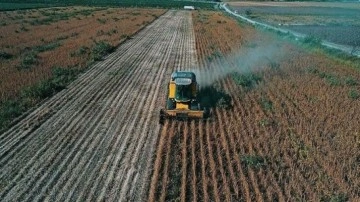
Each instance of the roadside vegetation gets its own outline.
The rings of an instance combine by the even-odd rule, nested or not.
[[[353,53],[349,54],[342,51],[330,48],[323,45],[322,46],[322,41],[321,39],[314,36],[308,36],[298,42],[298,44],[299,44],[311,51],[325,54],[331,57],[335,60],[337,60],[347,65],[349,65],[360,70],[360,57],[353,55]],[[293,41],[297,41],[294,37],[290,37]]]

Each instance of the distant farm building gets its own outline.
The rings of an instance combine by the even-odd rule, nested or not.
[[[194,6],[184,6],[184,9],[187,10],[195,10]]]

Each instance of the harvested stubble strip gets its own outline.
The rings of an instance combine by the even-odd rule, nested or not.
[[[170,125],[168,120],[166,120],[162,128],[161,135],[160,135],[158,144],[157,144],[159,149],[157,151],[154,166],[153,177],[152,175],[151,181],[149,197],[149,201],[156,201],[157,197],[160,187],[159,178],[164,174],[165,166],[162,166],[163,164],[162,160],[166,159],[166,154],[165,152],[167,151],[165,145],[169,145],[170,137],[167,133],[169,126]],[[173,128],[173,124],[171,124],[172,126]]]
[[[150,193],[150,201],[165,201],[165,198],[167,193],[167,189],[169,181],[169,177],[168,176],[170,168],[170,155],[172,148],[172,143],[174,138],[176,134],[172,131],[175,131],[176,125],[174,121],[171,121],[171,126],[167,128],[163,128],[163,133],[162,131],[163,136],[168,136],[168,140],[166,144],[165,146],[164,144],[165,152],[164,150],[165,155],[165,159],[160,157],[162,161],[159,162],[159,166],[155,166],[160,168],[160,165],[164,167],[162,174],[162,179],[158,179],[162,182],[158,185],[161,185],[161,193],[159,198],[155,198],[155,192],[156,184],[160,182],[154,182],[154,186],[151,186]]]
[[[207,160],[206,162],[207,156],[205,152],[206,148],[204,138],[205,138],[204,133],[204,124],[200,123],[199,126],[199,134],[200,144],[200,148],[201,156],[200,154],[201,162],[201,180],[202,184],[203,194],[204,201],[209,201],[210,197],[208,191],[208,186],[209,186],[207,182],[211,180],[208,179],[207,172]]]
[[[97,189],[99,193],[97,200],[103,199],[107,188],[111,182],[113,182],[116,171],[115,170],[116,166],[120,160],[120,156],[116,156],[116,158],[108,154],[108,157],[104,166],[108,165],[110,161],[115,162],[113,167],[109,166],[110,172],[102,187],[101,191],[98,190],[98,183],[102,182],[103,180],[99,180],[99,178],[102,179],[104,176],[99,175],[94,186],[92,187],[91,192],[87,194],[95,197],[94,191],[95,193]],[[113,122],[111,127],[109,127],[113,129],[115,127],[114,131],[118,131],[121,126],[122,128],[120,134],[124,134],[126,129],[133,128],[136,121],[129,122],[121,117],[116,116],[117,121]],[[135,135],[127,135],[123,140],[120,135],[118,139],[117,138],[115,145],[120,145],[115,147],[110,147],[118,149],[115,153],[123,153],[124,148],[131,142]],[[121,114],[125,116],[123,117],[128,117],[128,115],[132,114],[132,110],[128,110],[127,108],[120,107],[120,112],[115,110],[111,113],[116,114]],[[125,79],[118,79],[120,80],[124,80],[125,83],[129,83],[128,86],[129,87],[138,85],[134,81],[131,76]],[[133,68],[137,66],[132,64],[133,70],[127,75],[137,75],[141,72],[140,68]],[[119,92],[118,96],[119,100],[113,103],[123,103],[127,96],[120,96],[124,94]],[[140,100],[144,97],[139,94],[135,100]],[[138,117],[140,112],[138,110],[135,117]],[[129,126],[127,127],[122,127],[122,125]],[[124,92],[127,89],[123,88]],[[136,103],[134,106],[138,106]],[[114,159],[110,160],[110,157]],[[93,172],[93,176],[94,174],[97,172]],[[119,142],[120,139],[123,141]],[[83,194],[82,196],[86,198]],[[145,58],[145,53],[144,56]],[[113,107],[116,108],[118,107]]]
[[[80,193],[80,198],[87,198],[85,197],[91,193],[87,192],[92,189],[88,186],[94,186],[93,180],[87,180],[86,180],[85,187],[89,187],[90,188],[83,189],[83,192]],[[97,164],[99,165],[95,168],[89,169],[93,171],[85,177],[81,177],[77,178],[82,180],[86,179],[86,178],[91,179],[96,176],[96,173],[98,173],[101,164]],[[129,135],[124,139],[129,141],[122,141],[122,145],[120,146],[114,147],[116,148],[123,149],[126,144],[133,141],[135,137],[135,135]],[[137,119],[135,118],[134,118],[132,123],[131,123],[127,129],[131,131],[135,126],[135,123],[140,123],[137,121],[133,121]],[[69,185],[71,185],[75,187],[80,187],[78,186],[82,185],[81,180],[79,180],[75,182],[77,183],[71,183],[70,181]],[[138,101],[143,101],[145,96],[140,96],[140,94],[134,99]],[[101,121],[102,124],[106,123],[109,124],[112,119],[107,118],[106,121]],[[140,111],[136,111],[135,116],[136,117],[140,117]],[[139,104],[135,103],[133,103],[130,108],[139,106]],[[123,97],[119,96],[124,94],[120,93],[117,95],[113,95],[118,97],[116,98],[119,99]],[[136,86],[136,82],[131,82],[131,85],[128,86]],[[84,170],[89,170],[88,166],[92,164],[87,164]],[[113,110],[112,115],[115,115],[109,117],[114,117],[117,113],[116,114]],[[140,75],[142,76],[139,75],[140,78],[144,77],[144,74]],[[113,104],[119,103],[118,101],[114,101]],[[94,130],[94,134],[99,131]],[[119,109],[119,107],[112,106],[115,108]],[[79,175],[81,176],[85,173],[83,173]],[[103,196],[104,193],[99,194]],[[107,133],[107,135],[111,134],[112,133]],[[107,146],[103,148],[108,148],[108,146]],[[118,161],[115,161],[116,163],[117,165]],[[133,110],[127,110],[130,111],[135,111]],[[97,181],[94,180],[96,183]],[[129,152],[132,153],[134,152]],[[118,160],[120,159],[115,159]]]
[[[93,99],[87,99],[90,100],[95,100]],[[113,84],[116,85],[116,83]],[[83,89],[86,90],[86,88]],[[109,89],[111,88],[106,88]],[[102,69],[102,71],[103,71],[103,70]],[[120,80],[119,79],[119,81],[120,81]],[[89,95],[90,95],[90,94],[89,93]],[[96,94],[95,93],[95,95],[96,95]],[[51,142],[51,141],[50,140],[50,142]]]
[[[181,179],[181,194],[180,198],[182,202],[188,201],[186,199],[187,182],[187,159],[187,146],[189,130],[188,129],[188,124],[185,123],[184,126],[185,126],[184,129],[183,137],[181,137],[183,140],[181,147],[182,147],[182,154],[181,167],[182,165],[181,174],[182,178]]]
[[[112,97],[111,99],[110,98],[108,102],[110,102],[110,100],[114,99],[116,96],[115,94],[109,94],[105,92],[104,94],[110,95]],[[110,88],[103,88],[108,90],[111,89],[111,86]],[[114,82],[113,86],[117,86],[116,82],[115,84]],[[93,125],[95,128],[96,124],[95,124],[90,124]],[[98,121],[98,123],[104,122],[102,121]],[[71,169],[72,172],[74,172],[74,169]],[[64,164],[62,165],[68,165],[68,163]],[[92,161],[88,161],[87,166],[89,162],[90,162]],[[77,179],[82,179],[81,177]],[[119,102],[115,102],[113,103],[117,103]],[[92,114],[96,114],[98,113],[94,113]],[[107,112],[109,113],[112,111]],[[104,118],[107,116],[102,117]],[[108,141],[109,143],[111,142],[109,141]],[[87,152],[87,153],[91,154],[88,152]],[[111,119],[106,119],[109,120]],[[95,129],[94,132],[96,131]],[[104,148],[106,147],[101,147]],[[55,178],[54,176],[53,179]],[[90,134],[89,136],[91,136]],[[120,80],[119,81],[120,83]],[[95,155],[95,152],[94,153]]]
[[[197,177],[197,165],[198,161],[196,159],[198,151],[196,141],[198,138],[197,129],[195,123],[195,121],[192,121],[191,124],[190,128],[191,132],[190,137],[191,135],[191,146],[190,144],[191,152],[191,171],[189,174],[190,179],[191,177],[191,182],[192,190],[191,188],[192,195],[193,199],[192,197],[193,202],[198,200],[198,196]]]

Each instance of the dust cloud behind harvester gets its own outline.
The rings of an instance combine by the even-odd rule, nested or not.
[[[271,42],[264,44],[260,42],[256,43],[254,42],[246,46],[243,46],[239,51],[226,55],[219,57],[208,62],[205,67],[199,68],[195,68],[188,70],[194,72],[197,76],[197,80],[201,88],[202,87],[206,87],[211,85],[215,82],[225,77],[230,74],[235,73],[243,74],[258,71],[263,69],[271,64],[278,63],[285,59],[287,54],[285,49],[280,43]]]

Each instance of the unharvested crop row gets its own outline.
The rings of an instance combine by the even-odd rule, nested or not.
[[[358,87],[359,75],[357,71],[351,67],[327,58],[320,54],[311,54],[303,52],[294,47],[290,49],[292,55],[280,64],[280,69],[273,70],[270,66],[260,73],[264,75],[264,81],[251,92],[242,92],[234,87],[232,91],[229,84],[234,85],[230,79],[227,84],[220,81],[224,87],[232,94],[234,106],[233,113],[227,114],[222,120],[232,122],[231,120],[241,108],[237,108],[235,103],[239,101],[248,113],[242,115],[248,122],[248,142],[254,141],[253,145],[248,145],[249,151],[254,150],[256,155],[264,158],[268,168],[265,173],[269,177],[258,177],[260,182],[265,178],[276,179],[269,185],[276,186],[276,181],[285,180],[277,177],[280,171],[290,176],[293,181],[283,182],[279,186],[289,198],[321,199],[326,200],[336,198],[356,198],[356,191],[358,184],[357,180],[349,180],[348,175],[353,179],[359,178],[353,172],[359,168],[353,163],[348,164],[344,162],[354,162],[359,154],[356,150],[358,143],[352,142],[359,132],[357,124],[359,116],[354,114],[358,109],[358,102],[346,95],[350,88]],[[351,77],[355,82],[351,84],[341,81],[339,85],[334,85],[323,78],[321,74],[312,74],[308,72],[309,66],[330,73],[340,80]],[[269,187],[256,181],[250,172],[250,177],[253,184],[254,192],[257,197],[266,197]],[[280,147],[279,153],[274,153],[273,148],[279,147],[278,142],[273,142],[269,145],[270,138],[285,138],[284,145]],[[276,164],[282,161],[278,156],[284,156],[290,169],[287,172]],[[239,131],[244,124],[240,124],[233,131]],[[270,105],[264,106],[261,100],[265,100]],[[282,47],[289,51],[289,45]],[[341,138],[338,142],[332,138]],[[270,133],[269,128],[276,129]],[[309,91],[313,97],[309,99]],[[237,125],[238,121],[234,121],[233,125]],[[302,195],[303,191],[310,195]],[[278,115],[278,111],[285,112]],[[270,159],[268,155],[274,155]],[[338,175],[343,172],[347,174]],[[336,150],[336,154],[331,152]],[[328,153],[332,153],[331,158]],[[278,102],[279,97],[282,101]],[[283,194],[278,192],[279,196]]]
[[[236,76],[229,75],[217,80],[214,90],[223,90],[222,95],[230,95],[230,103],[225,107],[216,104],[209,120],[184,122],[170,120],[161,129],[159,144],[156,156],[149,201],[181,200],[246,201],[346,200],[354,200],[358,198],[357,189],[359,185],[357,171],[360,167],[355,163],[359,155],[358,129],[359,113],[359,104],[358,100],[348,96],[349,89],[359,88],[360,74],[350,66],[326,57],[320,53],[309,53],[301,50],[292,44],[272,35],[255,34],[253,29],[244,25],[228,27],[231,20],[216,13],[202,13],[194,12],[193,17],[199,67],[212,71],[214,66],[219,68],[231,66],[235,69],[240,63],[234,64],[221,59],[227,53],[236,49],[247,50],[251,46],[268,41],[279,40],[278,51],[286,51],[289,55],[281,61],[271,61],[260,71],[253,72],[258,76],[260,81],[250,88],[241,85],[235,80]],[[241,33],[241,37],[236,40],[225,32],[226,28],[231,29],[231,33]],[[340,82],[333,82],[334,77]],[[216,50],[222,54],[216,55]]]

